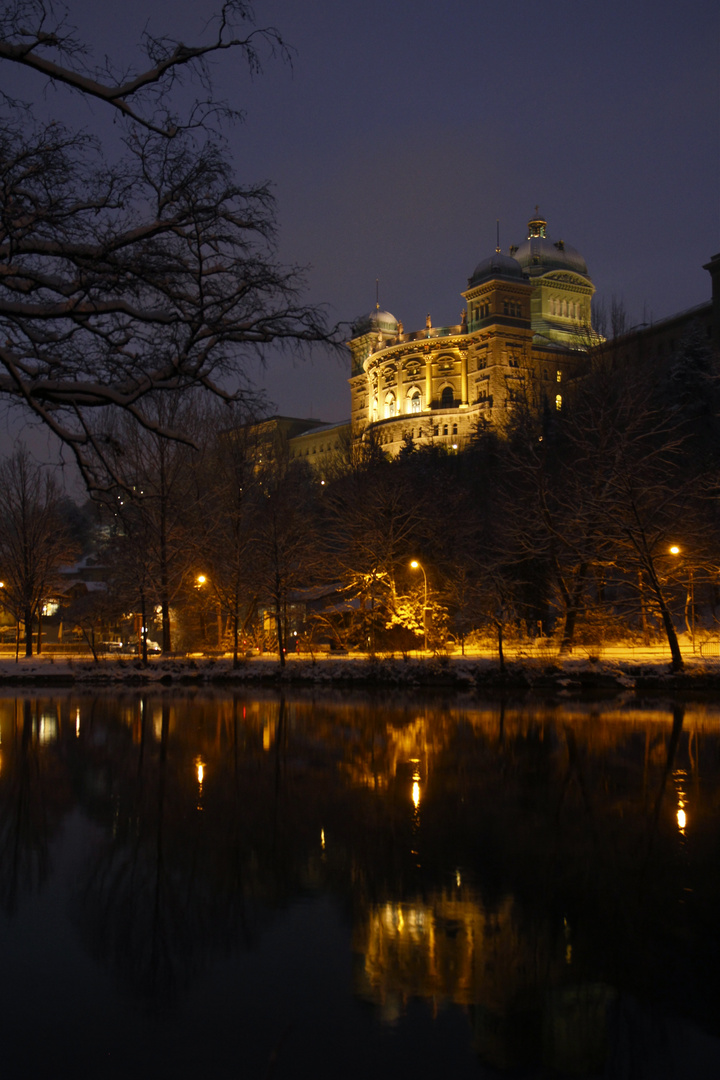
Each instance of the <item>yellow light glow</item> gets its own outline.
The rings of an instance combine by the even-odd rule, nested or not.
[[[201,574],[196,577],[197,584],[201,586],[205,584],[207,579],[205,575]]]
[[[686,826],[686,814],[684,809],[680,808],[677,812],[677,820],[679,829],[681,833],[684,833]]]
[[[80,711],[78,707],[76,710],[76,737],[79,737],[80,733]]]
[[[680,549],[678,546],[674,545],[669,548],[669,552],[674,555],[678,555],[680,553]]]
[[[411,568],[415,569],[419,568],[419,564],[417,560],[412,560],[410,563]]]
[[[413,783],[412,792],[412,800],[415,807],[417,809],[419,805],[420,801],[420,786],[416,779]]]
[[[321,846],[322,850],[325,850],[325,836],[324,829],[321,829]]]

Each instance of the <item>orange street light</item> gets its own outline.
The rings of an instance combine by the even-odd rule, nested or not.
[[[419,569],[423,572],[424,586],[424,598],[423,617],[424,639],[424,651],[427,651],[427,619],[428,597],[428,586],[426,573],[421,563],[417,560],[412,560],[409,566],[413,569]]]
[[[691,640],[693,652],[695,652],[695,616],[694,593],[694,572],[692,566],[688,567],[689,575],[689,586],[690,612],[691,616],[690,621]],[[678,556],[682,553],[682,549],[677,545],[672,545],[669,549],[670,554],[674,556]]]

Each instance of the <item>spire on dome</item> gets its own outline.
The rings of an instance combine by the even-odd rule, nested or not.
[[[537,204],[535,207],[535,218],[528,222],[528,239],[535,237],[546,238],[546,228],[547,224],[546,220],[539,216],[539,208]]]

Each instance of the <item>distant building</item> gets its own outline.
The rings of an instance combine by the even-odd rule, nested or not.
[[[552,241],[547,234],[547,222],[537,214],[529,223],[526,241],[504,254],[498,249],[477,265],[461,295],[466,303],[457,325],[435,327],[429,314],[424,328],[408,332],[394,315],[378,308],[355,321],[349,347],[351,354],[350,394],[351,414],[349,423],[327,424],[320,421],[275,417],[258,426],[285,440],[291,458],[306,460],[315,470],[327,473],[333,458],[364,438],[373,437],[388,456],[395,456],[410,439],[414,445],[438,444],[460,449],[484,421],[501,427],[515,402],[528,399],[538,405],[561,410],[566,383],[582,373],[593,350],[606,347],[591,325],[591,302],[595,289],[582,254],[562,240]],[[720,348],[720,255],[715,255],[705,267],[712,276],[712,300],[654,324],[634,327],[614,342],[630,354],[639,350],[660,360],[671,355],[692,325],[714,348]]]

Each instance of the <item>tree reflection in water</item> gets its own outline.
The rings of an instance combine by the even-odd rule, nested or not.
[[[179,998],[217,958],[236,957],[258,945],[292,902],[302,896],[332,895],[350,919],[354,996],[372,1004],[379,1023],[401,1028],[412,1001],[425,999],[434,1015],[458,1006],[469,1019],[469,1038],[482,1060],[500,1071],[540,1068],[587,1076],[635,1055],[649,1061],[656,1055],[647,1035],[658,1009],[689,1018],[720,1035],[717,910],[720,892],[717,850],[720,833],[720,714],[697,704],[649,707],[526,702],[479,705],[422,699],[336,701],[328,696],[147,695],[10,702],[0,714],[0,894],[6,911],[21,903],[22,889],[42,889],[50,843],[65,810],[76,804],[96,825],[99,839],[84,852],[81,880],[72,899],[73,918],[89,951],[137,998],[159,1004]],[[41,717],[57,716],[53,737],[41,739]]]

